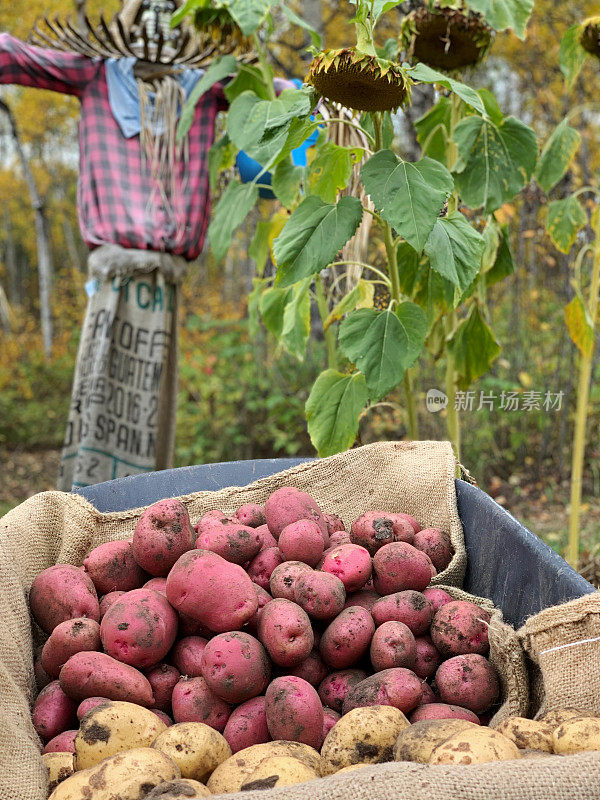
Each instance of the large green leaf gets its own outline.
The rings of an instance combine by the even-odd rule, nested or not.
[[[419,63],[412,67],[407,65],[407,70],[412,79],[418,82],[429,84],[437,84],[442,86],[455,94],[467,104],[481,114],[485,114],[485,107],[480,97],[476,91],[470,87],[434,69],[423,63]]]
[[[234,233],[237,228],[244,220],[258,199],[258,189],[253,183],[243,184],[232,181],[223,194],[215,210],[214,216],[208,231],[209,240],[216,259],[220,261],[226,253],[230,245]]]
[[[433,269],[456,286],[462,293],[469,287],[481,268],[482,256],[484,248],[484,240],[480,233],[472,227],[460,212],[455,211],[437,220],[425,246],[425,252],[428,256]]]
[[[177,139],[180,139],[187,135],[192,126],[195,114],[196,105],[201,97],[217,83],[225,78],[235,71],[236,67],[236,58],[230,54],[214,60],[189,95],[182,109],[177,129]]]
[[[325,331],[333,323],[340,319],[346,314],[358,308],[372,308],[374,297],[374,284],[370,282],[360,279],[357,283],[336,305],[331,311],[323,324]]]
[[[580,36],[582,25],[578,24],[570,27],[565,33],[561,41],[559,53],[559,64],[568,86],[571,87],[577,78],[587,57],[587,53],[580,44]]]
[[[275,336],[287,351],[301,360],[304,356],[310,331],[310,279],[301,281],[296,284],[285,289],[273,288],[266,289],[260,299],[259,305],[262,318],[267,330]]]
[[[423,155],[434,159],[442,164],[447,165],[451,123],[452,103],[450,98],[442,96],[435,105],[415,123],[415,129],[417,133],[417,138]]]
[[[220,176],[223,171],[230,168],[235,164],[235,160],[237,149],[230,141],[228,136],[225,134],[213,144],[209,152],[208,160],[209,166],[209,183],[211,192],[215,193],[217,188]]]
[[[304,174],[304,168],[293,164],[290,158],[281,161],[274,170],[272,176],[272,187],[275,194],[279,200],[286,208],[291,209],[293,206],[300,190],[300,182]]]
[[[482,257],[482,264],[481,269],[482,273],[486,273],[493,268],[496,259],[500,244],[500,227],[496,222],[493,216],[489,216],[482,234],[484,243],[484,247]]]
[[[578,292],[564,310],[565,320],[571,339],[580,351],[586,358],[592,355],[594,343],[594,332],[590,318],[581,296]]]
[[[335,454],[350,448],[354,444],[358,431],[360,413],[366,404],[368,396],[364,375],[359,372],[350,375],[341,373],[333,369],[329,369],[320,374],[313,386],[305,406],[308,431],[312,442],[321,458]]]
[[[270,236],[272,228],[270,220],[264,220],[260,219],[257,223],[254,235],[248,249],[248,256],[255,261],[257,275],[262,277],[266,265],[270,247]]]
[[[319,272],[335,259],[338,252],[355,233],[361,221],[363,212],[362,205],[357,198],[345,196],[336,204],[325,203],[318,197],[312,195],[305,198],[292,214],[274,244],[273,252],[278,267],[276,284],[280,286],[287,286],[301,279]]]
[[[321,49],[322,37],[305,19],[301,17],[285,4],[282,4],[281,9],[291,22],[304,30],[309,34],[312,44],[316,49]]]
[[[441,210],[454,185],[452,175],[443,165],[432,159],[426,157],[417,162],[409,162],[399,158],[391,150],[382,150],[370,158],[361,168],[361,177],[365,190],[371,197],[376,209],[387,222],[418,252],[422,251]]]
[[[471,9],[484,15],[489,25],[497,31],[502,31],[511,27],[520,39],[524,39],[526,28],[534,6],[534,0],[468,0],[468,5]]]
[[[238,71],[233,80],[225,86],[224,92],[229,103],[231,105],[235,99],[245,91],[251,91],[264,100],[270,100],[269,91],[265,85],[261,70],[257,67],[246,64],[238,65]]]
[[[483,318],[477,304],[473,304],[469,315],[460,323],[448,345],[453,356],[458,379],[457,384],[461,390],[466,390],[478,378],[487,372],[493,362],[502,350],[491,330]]]
[[[549,193],[556,184],[562,178],[581,143],[581,137],[577,130],[568,125],[568,119],[564,118],[555,129],[545,144],[535,170],[535,179],[545,192]]]
[[[362,148],[343,147],[327,141],[309,167],[308,180],[311,193],[320,197],[324,202],[335,203],[340,190],[346,188],[351,178],[353,167],[362,159],[364,152]]]
[[[361,309],[348,315],[340,326],[339,337],[340,347],[344,355],[364,373],[372,400],[378,400],[387,395],[401,380],[406,369],[412,365],[422,351],[427,331],[427,322],[426,315],[420,307],[410,302],[403,302],[394,310]]]
[[[515,272],[515,265],[510,246],[508,226],[503,226],[500,230],[500,240],[494,264],[485,275],[486,285],[491,286],[498,282],[511,275]]]
[[[220,0],[221,5],[226,6],[244,34],[244,35],[249,36],[257,30],[267,12],[274,4],[275,0]]]
[[[538,153],[537,139],[533,130],[520,121],[512,117],[505,118],[499,126],[490,120],[477,116],[470,116],[460,122],[454,130],[454,139],[459,149],[459,162],[455,168],[456,185],[464,202],[472,208],[483,208],[486,213],[491,213],[513,198],[528,182],[535,167]]]
[[[564,253],[568,253],[575,242],[578,232],[588,223],[588,218],[584,209],[576,197],[570,196],[564,199],[555,201],[549,204],[546,217],[546,229],[556,248]]]

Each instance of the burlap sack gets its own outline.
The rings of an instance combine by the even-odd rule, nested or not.
[[[573,707],[600,716],[600,591],[562,605],[547,609],[530,618],[520,630],[519,635],[525,650],[533,663],[532,698],[532,711],[540,715],[547,711],[561,707]]]

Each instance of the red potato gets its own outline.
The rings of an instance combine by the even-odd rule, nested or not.
[[[331,573],[341,580],[347,592],[354,592],[363,588],[371,576],[372,566],[371,558],[366,548],[353,544],[346,544],[333,549],[324,557],[321,567],[321,571]]]
[[[31,612],[35,620],[45,633],[50,634],[55,627],[64,621],[75,618],[86,617],[99,622],[100,612],[96,590],[89,576],[79,568],[71,565],[57,565],[48,568],[39,573],[34,580],[29,593],[29,601]]]
[[[98,594],[107,594],[114,591],[130,591],[142,586],[146,578],[145,572],[135,561],[132,541],[113,541],[99,545],[90,552],[83,562],[84,569],[91,579]]]
[[[257,744],[265,743],[271,740],[267,724],[266,713],[266,700],[264,696],[253,698],[238,706],[232,712],[223,731],[223,735],[230,747],[233,754]]]
[[[271,574],[269,582],[270,591],[273,598],[282,598],[293,601],[295,596],[295,586],[300,577],[304,574],[312,572],[311,567],[307,564],[300,561],[285,561],[276,567]]]
[[[39,694],[33,706],[32,715],[33,726],[40,737],[45,739],[50,740],[69,729],[73,729],[77,722],[76,712],[78,704],[66,694],[58,681],[51,681]]]
[[[34,663],[34,672],[35,682],[38,692],[40,691],[52,681],[52,677],[46,673],[42,665],[41,660],[41,654],[35,658]]]
[[[173,721],[170,716],[161,710],[156,708],[151,708],[153,709],[148,709],[154,714],[168,727],[173,726]]]
[[[430,561],[426,555],[406,542],[394,542],[383,546],[377,551],[373,559],[373,581],[375,590],[382,595],[386,595],[409,589],[420,591],[427,587],[432,577],[430,565]]]
[[[76,729],[64,731],[48,741],[43,749],[42,754],[53,753],[75,753],[75,737],[77,736],[78,730]]]
[[[227,561],[214,553],[202,550],[193,550],[183,554],[170,571],[167,580],[167,599],[176,610],[195,619],[210,630],[217,633],[239,629],[251,618],[258,608],[258,601],[251,580],[241,567]]]
[[[322,635],[320,643],[320,652],[325,663],[337,670],[346,669],[357,663],[368,650],[375,628],[371,615],[362,607],[354,606],[344,610],[331,622]]]
[[[187,636],[178,640],[171,651],[169,658],[174,667],[178,670],[180,675],[188,677],[198,677],[202,675],[201,661],[203,652],[208,642],[206,638],[199,636]]]
[[[346,697],[352,688],[367,678],[367,673],[359,669],[347,669],[349,670],[335,671],[326,676],[318,687],[318,694],[324,706],[329,707],[337,712],[341,713],[344,701]]]
[[[411,669],[422,679],[426,679],[432,677],[435,673],[441,661],[441,656],[435,647],[429,636],[421,636],[415,638],[416,650],[416,659]]]
[[[265,504],[265,512],[266,522],[273,536],[278,539],[284,528],[288,525],[302,519],[308,519],[313,521],[320,527],[325,548],[329,537],[327,523],[321,510],[312,497],[304,492],[292,487],[282,487],[271,494]]]
[[[206,682],[202,677],[188,679],[182,677],[174,688],[172,696],[172,704],[173,718],[176,723],[185,722],[201,722],[222,733],[231,713],[231,706],[213,693]]]
[[[352,688],[345,699],[342,710],[343,715],[355,708],[377,705],[392,706],[407,714],[421,703],[422,697],[422,682],[411,670],[404,668],[390,668],[369,677]]]
[[[80,720],[84,717],[87,712],[99,705],[110,702],[109,698],[103,697],[90,697],[82,701],[77,708],[77,712],[76,712],[78,720]]]
[[[347,608],[355,605],[360,606],[371,612],[373,607],[378,600],[380,600],[380,595],[372,590],[365,589],[360,591],[352,593],[347,596],[346,602],[344,607]]]
[[[328,673],[327,667],[323,661],[318,650],[314,648],[305,660],[296,666],[290,674],[301,678],[316,687],[324,680]]]
[[[450,705],[439,702],[422,704],[415,709],[410,716],[410,720],[411,724],[422,720],[451,719],[460,719],[479,724],[479,720],[476,714],[466,708],[456,705]]]
[[[228,521],[231,522],[240,521],[231,516],[230,516],[219,510],[211,510],[202,516],[199,521],[192,526],[195,533],[196,537],[203,533],[217,521],[223,524]]]
[[[166,596],[166,577],[156,577],[149,580],[144,584],[142,588],[146,589],[150,589],[158,592]]]
[[[341,714],[337,712],[332,708],[324,707],[323,710],[323,734],[322,739],[321,746],[329,732],[341,717]]]
[[[346,593],[344,585],[338,577],[326,572],[311,571],[311,572],[301,575],[294,585],[294,600],[312,618],[322,620],[333,619],[343,610],[346,597]]]
[[[118,599],[126,592],[122,591],[115,591],[107,594],[102,597],[99,604],[100,620],[102,619],[112,604]]]
[[[383,624],[374,631],[370,648],[370,658],[374,669],[377,673],[391,668],[400,667],[412,669],[417,657],[417,648],[414,636],[408,627],[401,622],[390,621]]]
[[[424,589],[422,593],[431,603],[433,607],[433,613],[435,614],[445,604],[452,602],[452,597],[445,591],[436,587],[429,587]]]
[[[232,704],[241,703],[263,693],[269,683],[271,668],[268,656],[262,644],[252,636],[244,632],[220,633],[208,642],[202,654],[202,674],[208,686],[216,696]]]
[[[256,528],[256,533],[260,536],[261,542],[261,548],[260,552],[269,548],[277,548],[278,544],[277,540],[273,537],[269,530],[267,525],[265,524]]]
[[[246,570],[248,575],[252,581],[267,591],[270,587],[270,578],[275,568],[283,563],[283,557],[277,547],[270,547],[263,550],[251,561]]]
[[[297,741],[318,749],[322,743],[324,716],[322,704],[316,691],[309,683],[296,676],[284,676],[274,679],[267,689],[265,697],[267,726],[271,737],[276,740]]]
[[[79,702],[90,697],[105,697],[110,700],[121,700],[138,704],[147,707],[154,707],[154,698],[150,683],[142,673],[133,667],[122,663],[104,653],[92,652],[81,652],[71,657],[62,668],[59,677],[61,687],[68,696]]]
[[[421,530],[421,526],[414,516],[406,513],[397,513],[396,516],[404,520],[410,524],[415,534]]]
[[[273,600],[273,597],[259,585],[253,582],[254,591],[255,590],[258,602],[258,606],[257,610],[247,623],[246,626],[251,633],[255,634],[258,627],[258,622],[263,609],[267,603]]]
[[[146,676],[151,685],[155,701],[154,707],[151,709],[166,712],[171,708],[171,698],[174,687],[178,682],[181,676],[178,669],[166,663],[161,663],[146,672]]]
[[[71,656],[78,652],[87,651],[100,651],[102,647],[100,636],[100,625],[94,620],[83,617],[65,621],[56,626],[45,643],[41,655],[41,663],[46,673],[53,678],[57,678],[62,667]]]
[[[280,534],[278,545],[285,561],[298,561],[313,567],[319,562],[323,554],[324,544],[322,533],[317,523],[311,520],[300,520],[285,527]]]
[[[204,625],[197,620],[181,612],[178,612],[178,636],[182,638],[190,636],[200,636],[208,639],[213,633]]]
[[[244,525],[255,528],[266,524],[266,520],[264,508],[258,504],[248,503],[237,509],[234,516]]]
[[[345,531],[339,531],[332,534],[329,539],[329,550],[339,546],[343,544],[352,544],[350,534],[344,530]]]
[[[163,594],[147,589],[138,589],[124,594],[111,606],[103,618],[100,627],[102,644],[106,653],[124,663],[137,668],[149,668],[163,660],[171,648],[176,638],[178,623],[177,615]]]
[[[438,695],[435,694],[433,690],[424,679],[421,684],[422,690],[422,697],[420,706],[416,707],[419,708],[428,704],[439,703],[440,699]]]
[[[351,541],[366,548],[371,555],[375,554],[381,547],[392,542],[403,541],[411,543],[414,533],[412,526],[400,514],[380,511],[371,511],[362,515],[352,523],[350,533]]]
[[[152,505],[143,512],[135,527],[133,537],[133,550],[135,559],[140,566],[154,577],[165,577],[173,566],[182,555],[194,547],[194,534],[187,509],[180,501],[170,497]]]
[[[425,553],[429,556],[437,572],[441,572],[448,567],[453,557],[454,551],[449,535],[439,529],[433,528],[426,528],[415,534],[413,541],[413,546]]]
[[[346,532],[345,526],[343,520],[337,515],[332,513],[322,512],[326,522],[329,536],[330,537],[336,533]]]
[[[420,592],[412,590],[406,590],[387,595],[378,600],[371,608],[371,612],[376,625],[380,625],[386,622],[393,621],[401,622],[408,626],[414,636],[422,635],[428,630],[433,618],[433,608],[429,600]]]
[[[224,523],[216,521],[199,535],[195,543],[196,549],[203,549],[216,553],[226,560],[232,563],[242,565],[253,559],[259,552],[262,545],[261,538],[254,528],[243,525],[236,520],[235,523],[228,521]]]
[[[496,670],[486,658],[478,654],[471,653],[453,657],[442,663],[436,672],[435,683],[443,703],[456,704],[466,708],[477,714],[483,713],[495,702],[499,695],[500,687]]]
[[[488,626],[490,618],[489,614],[470,601],[453,601],[444,605],[435,615],[431,624],[430,633],[433,643],[441,654],[446,657],[471,653],[483,655],[489,651]]]
[[[301,607],[287,599],[279,598],[273,600],[264,607],[258,623],[258,638],[266,649],[272,661],[276,664],[283,667],[295,667],[308,657],[313,648],[314,642],[314,636],[309,617]]]

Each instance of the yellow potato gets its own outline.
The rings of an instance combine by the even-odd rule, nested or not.
[[[402,712],[395,708],[388,706],[374,705],[376,706],[355,708],[343,716],[328,733],[321,750],[322,764],[322,775],[328,775],[338,772],[343,768],[358,763],[379,763],[392,760],[394,746],[400,732],[410,724]]]
[[[547,751],[526,748],[520,750],[522,760],[523,759],[530,759],[547,758],[553,755]]]
[[[72,753],[68,752],[54,752],[45,754],[41,757],[48,770],[49,792],[53,791],[57,785],[73,774],[74,770],[74,757]]]
[[[394,748],[394,760],[399,761],[412,761],[420,763],[428,763],[434,749],[453,735],[471,727],[478,727],[475,723],[458,719],[441,719],[437,720],[422,720],[414,723],[400,732]]]
[[[297,759],[284,756],[272,756],[261,761],[250,776],[241,786],[241,791],[247,791],[255,789],[269,789],[277,787],[296,785],[320,778],[318,773]]]
[[[190,778],[202,782],[206,781],[218,765],[230,758],[232,754],[230,746],[222,735],[214,729],[205,724],[197,722],[186,722],[170,726],[160,734],[152,744],[153,748],[162,752],[173,760],[179,767],[184,778]]]
[[[318,752],[309,746],[304,744],[288,741],[277,740],[272,742],[254,745],[238,752],[219,765],[212,774],[207,783],[208,789],[214,794],[234,793],[240,791],[242,785],[247,781],[261,761],[268,757],[285,756],[297,759],[320,775],[321,759]]]
[[[502,760],[508,760],[520,758],[519,750],[514,743],[496,731],[486,727],[474,726],[452,736],[433,750],[429,764],[471,764]]]
[[[92,767],[108,757],[133,748],[148,747],[168,727],[151,711],[136,704],[119,701],[112,701],[96,707],[89,711],[81,721],[79,731],[75,739],[75,769],[79,771]]]
[[[192,779],[182,778],[177,780],[162,783],[156,787],[148,794],[144,796],[144,800],[189,800],[189,798],[195,798],[210,797],[211,793],[204,784]]]
[[[571,754],[586,751],[600,750],[600,718],[594,717],[577,717],[562,723],[553,733],[553,742],[555,754]]]
[[[550,753],[553,752],[553,742],[552,738],[553,726],[545,722],[519,717],[510,717],[505,720],[495,727],[495,730],[514,742],[518,748],[545,751]]]
[[[366,767],[371,766],[371,764],[361,762],[359,763],[350,765],[339,770],[335,774],[337,775],[357,770]]]
[[[138,800],[159,784],[179,778],[180,774],[179,769],[175,763],[163,754],[150,748],[137,748],[111,756],[93,767],[75,773],[57,786],[50,796],[48,800]]]
[[[581,716],[588,717],[592,715],[584,711],[570,707],[566,707],[548,711],[539,717],[538,721],[542,722],[554,728],[557,727],[566,721]]]

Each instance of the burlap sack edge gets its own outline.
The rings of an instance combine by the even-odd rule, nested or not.
[[[518,630],[518,634],[525,648],[528,652],[532,649],[531,644],[532,637],[543,638],[548,638],[549,643],[553,644],[553,634],[559,628],[563,629],[569,625],[582,623],[591,614],[600,615],[600,590],[565,603],[547,608],[528,618],[522,627]]]

